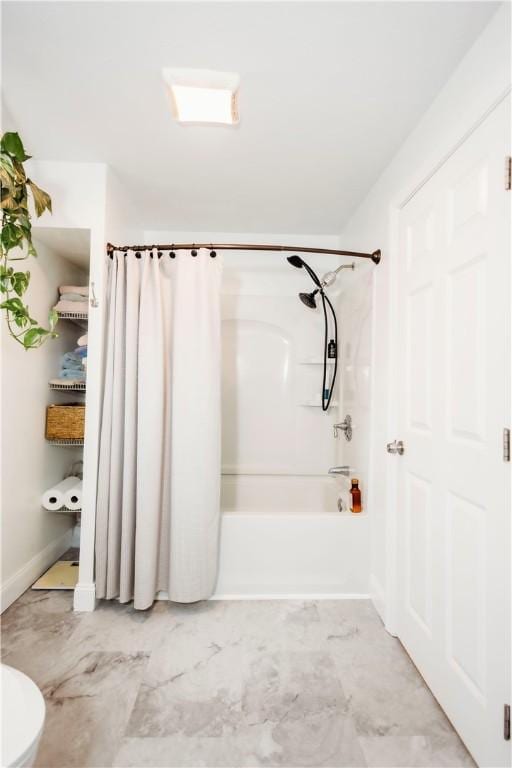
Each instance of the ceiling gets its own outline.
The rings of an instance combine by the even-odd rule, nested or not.
[[[19,130],[30,153],[39,159],[107,162],[116,173],[135,209],[133,224],[148,229],[276,233],[339,233],[351,212],[364,197],[499,5],[489,2],[313,2],[3,2],[3,55],[4,129]],[[240,124],[236,127],[181,126],[172,121],[161,75],[162,67],[194,67],[240,72]]]

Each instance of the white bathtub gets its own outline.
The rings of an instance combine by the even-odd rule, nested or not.
[[[369,538],[368,518],[364,513],[357,515],[338,511],[339,480],[323,476],[224,475],[222,479],[222,513],[219,574],[214,599],[240,598],[339,597],[368,596]]]

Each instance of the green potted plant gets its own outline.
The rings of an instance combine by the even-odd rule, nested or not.
[[[0,144],[0,168],[2,223],[2,230],[0,240],[0,308],[4,313],[10,335],[26,349],[38,348],[48,339],[56,337],[55,327],[57,322],[57,313],[52,309],[49,314],[48,328],[42,327],[30,314],[29,309],[22,299],[30,283],[30,271],[16,269],[12,262],[38,256],[32,242],[31,219],[28,204],[29,190],[33,200],[35,211],[38,218],[46,210],[51,211],[51,197],[27,177],[23,164],[30,156],[26,154],[21,138],[14,132],[7,132],[2,137]],[[10,257],[10,252],[16,249],[17,254],[21,248],[22,256]]]

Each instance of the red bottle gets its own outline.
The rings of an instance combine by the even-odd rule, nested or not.
[[[362,511],[361,498],[361,492],[358,485],[359,481],[358,479],[352,478],[351,483],[352,486],[350,490],[352,501],[351,511],[354,513],[359,513]]]

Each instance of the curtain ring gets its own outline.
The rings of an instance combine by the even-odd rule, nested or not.
[[[169,257],[173,259],[174,259],[176,255],[174,251],[174,244],[171,244],[171,249],[169,253]]]

